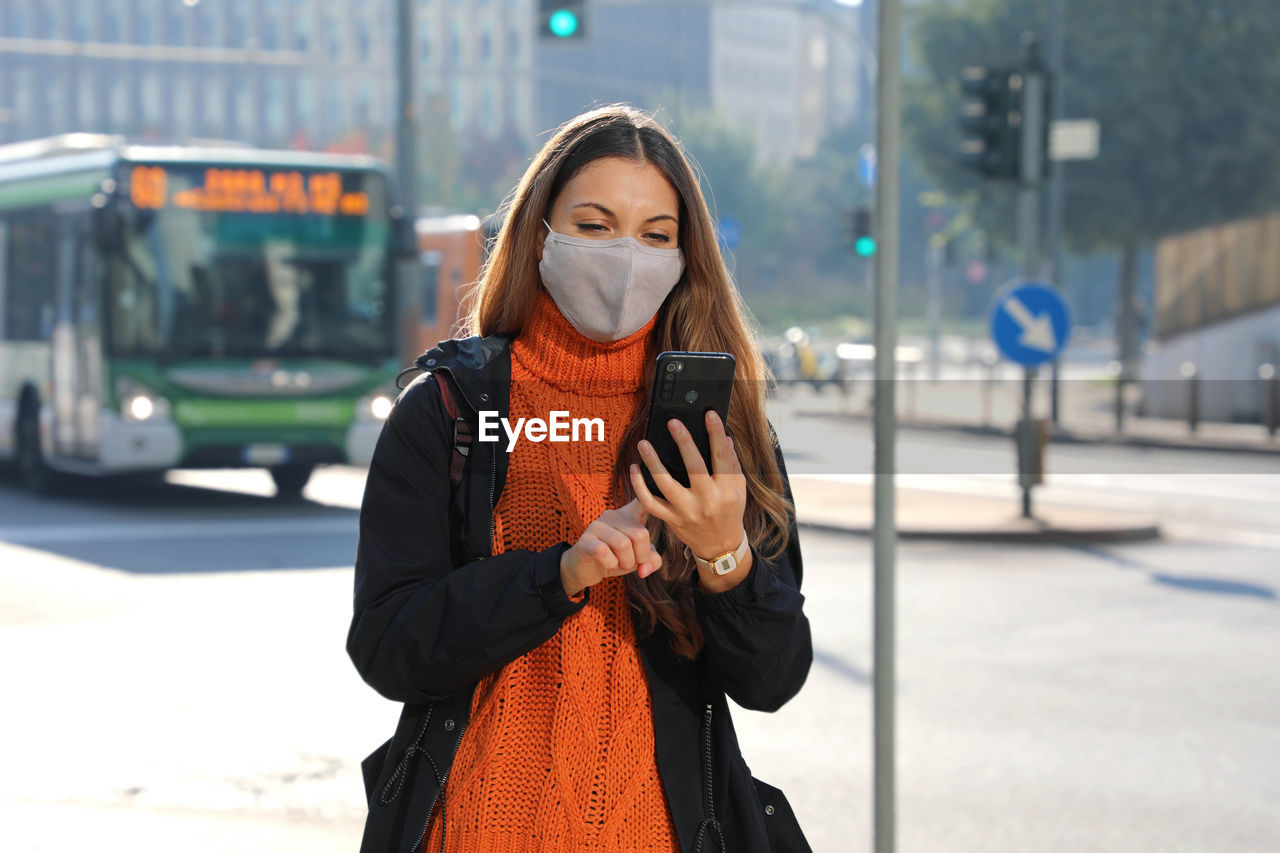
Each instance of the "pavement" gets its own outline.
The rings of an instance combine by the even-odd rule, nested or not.
[[[1033,501],[1032,518],[1023,518],[1017,490],[1011,490],[1009,498],[897,486],[895,493],[895,518],[898,538],[998,543],[1106,543],[1143,541],[1159,538],[1160,530],[1156,518],[1147,514],[1040,502]],[[799,475],[791,478],[798,522],[805,528],[869,536],[873,531],[873,482],[867,477]]]

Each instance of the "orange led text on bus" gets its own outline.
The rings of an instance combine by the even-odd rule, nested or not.
[[[370,212],[367,192],[343,192],[341,175],[337,172],[309,173],[294,171],[268,173],[257,169],[212,168],[205,170],[203,185],[168,193],[169,175],[162,166],[137,166],[131,172],[130,199],[138,209],[161,209],[171,204],[179,208],[200,211],[337,215],[361,216]]]

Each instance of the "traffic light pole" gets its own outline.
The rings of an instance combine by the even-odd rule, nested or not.
[[[397,196],[405,215],[412,224],[416,219],[417,201],[416,152],[416,109],[414,91],[413,44],[414,22],[414,0],[397,0],[397,49],[396,60],[397,82],[397,114],[396,179],[399,186]]]
[[[893,853],[896,849],[896,544],[897,538],[895,488],[897,298],[899,243],[901,112],[900,83],[902,0],[880,0],[878,9],[877,138],[876,219],[879,243],[874,256],[875,271],[874,332],[875,351],[873,531],[873,757],[873,846],[875,853]]]
[[[1029,33],[1024,39],[1024,57],[1021,72],[1019,171],[1016,228],[1022,259],[1023,276],[1029,279],[1037,277],[1040,271],[1041,189],[1045,155],[1045,93],[1046,81],[1035,37]],[[1032,518],[1032,489],[1039,479],[1039,437],[1037,425],[1032,415],[1032,394],[1036,368],[1025,366],[1021,414],[1016,434],[1022,514],[1023,518]]]

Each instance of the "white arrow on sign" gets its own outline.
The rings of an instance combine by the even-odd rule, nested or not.
[[[1054,352],[1058,346],[1050,316],[1046,313],[1035,317],[1015,295],[1005,300],[1004,307],[1021,328],[1022,334],[1019,342],[1022,346],[1047,352]]]

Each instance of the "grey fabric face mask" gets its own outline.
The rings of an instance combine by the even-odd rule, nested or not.
[[[549,224],[539,268],[543,284],[566,319],[583,335],[598,342],[617,341],[634,334],[651,319],[682,275],[685,263],[682,250],[657,248],[645,245],[631,237],[602,240],[574,237],[551,231]]]

